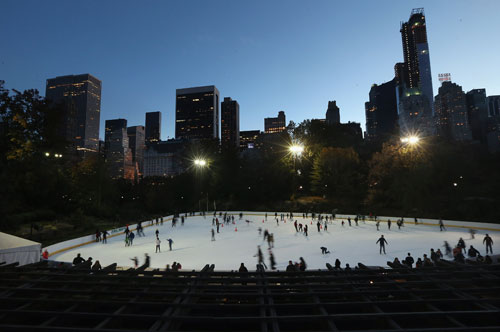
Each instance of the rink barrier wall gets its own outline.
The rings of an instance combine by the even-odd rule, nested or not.
[[[85,236],[65,241],[48,246],[42,249],[42,251],[48,250],[49,254],[49,257],[60,253],[69,250],[97,242],[94,240],[96,239],[95,234]],[[107,237],[108,239],[116,236],[123,235],[126,228],[126,226],[122,226],[111,230],[106,230],[109,234]],[[149,227],[154,225],[155,220],[147,220],[142,222],[144,228]],[[130,231],[135,231],[137,228],[137,224],[128,225]],[[172,220],[173,216],[166,216],[168,217],[163,217],[165,222]]]
[[[90,244],[95,242],[95,234],[85,236],[51,245],[42,249],[41,251],[48,250],[50,256],[69,250]],[[492,231],[500,232],[500,225],[491,223],[481,223],[461,221],[442,220],[445,228],[451,227],[456,228]],[[418,225],[427,226],[434,226],[439,227],[439,219],[430,219],[418,218]],[[244,211],[238,211],[236,212],[227,212],[228,215],[240,216],[239,214],[254,216],[265,216],[266,212]],[[107,230],[109,234],[106,238],[110,238],[125,234],[126,225],[118,228]],[[386,223],[390,220],[396,225],[393,226],[397,228],[396,221],[402,217],[377,216],[377,222]],[[351,218],[354,222],[356,215],[342,214],[336,214],[335,220]],[[154,226],[155,220],[142,221],[143,228]],[[404,224],[410,224],[415,225],[413,217],[404,217]],[[366,216],[366,222],[376,223],[374,217]],[[173,220],[173,215],[163,217],[165,222]],[[138,224],[129,225],[129,229],[132,231],[136,230]],[[207,211],[206,217],[212,218],[214,211]],[[274,212],[267,212],[269,218],[274,218]],[[302,218],[302,213],[294,213],[295,217]],[[287,212],[278,212],[278,216],[283,213],[286,215]],[[196,212],[194,216],[199,216],[199,212]],[[310,219],[310,213],[308,213],[308,219]],[[184,215],[179,213],[179,216]],[[188,215],[187,218],[192,217]]]

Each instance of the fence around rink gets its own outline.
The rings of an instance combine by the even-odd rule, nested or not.
[[[90,244],[95,242],[95,234],[89,235],[57,243],[43,248],[41,251],[48,250],[50,256],[72,249]],[[456,228],[491,231],[500,232],[500,224],[461,221],[443,220],[443,223],[446,228]],[[248,216],[260,216],[265,217],[266,212],[244,211],[233,211],[226,214],[237,216],[241,213]],[[418,225],[429,226],[439,226],[439,219],[432,219],[418,218]],[[106,231],[110,234],[106,238],[110,238],[125,234],[124,233],[126,226],[111,229]],[[386,223],[390,219],[393,223],[402,217],[377,216],[377,222]],[[349,218],[354,219],[357,215],[343,214],[335,214],[335,220]],[[414,225],[414,217],[403,217],[405,224],[410,224]],[[156,220],[147,220],[142,222],[143,227],[148,227],[153,225]],[[275,213],[285,214],[290,212],[267,212],[268,218],[274,218]],[[301,218],[304,212],[292,212],[295,218]],[[376,222],[374,217],[365,216],[365,221],[370,222]],[[163,221],[166,222],[173,220],[173,215],[163,217]],[[136,230],[138,224],[131,224],[128,228],[132,231]],[[214,211],[209,211],[205,213],[207,218],[213,216]],[[195,212],[195,216],[199,216],[201,212]],[[312,213],[308,213],[309,219]],[[323,213],[320,215],[332,215]],[[193,217],[188,214],[187,217]],[[178,214],[180,216],[186,214]]]

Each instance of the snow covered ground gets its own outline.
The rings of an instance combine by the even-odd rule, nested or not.
[[[482,243],[485,234],[488,233],[494,241],[493,250],[494,255],[500,253],[500,232],[494,231],[478,230],[475,239],[471,239],[467,229],[448,227],[446,231],[440,232],[438,226],[415,225],[407,219],[400,231],[394,221],[390,231],[384,219],[380,226],[380,231],[376,230],[375,223],[371,221],[361,222],[356,227],[353,220],[351,228],[346,221],[343,227],[339,219],[329,223],[327,231],[318,232],[315,221],[311,222],[311,218],[302,219],[302,214],[293,216],[300,223],[307,224],[309,228],[309,237],[296,232],[291,220],[275,222],[274,213],[270,214],[265,222],[263,216],[244,215],[242,220],[235,214],[235,224],[220,226],[220,233],[215,235],[216,241],[211,241],[212,215],[187,217],[183,227],[179,219],[176,227],[172,227],[170,220],[161,226],[144,227],[145,237],[135,237],[133,246],[125,247],[123,234],[108,239],[108,244],[93,243],[52,255],[49,259],[71,262],[78,252],[85,258],[93,256],[93,261],[99,260],[103,267],[115,262],[120,266],[134,266],[130,259],[137,256],[142,265],[145,252],[151,256],[151,267],[162,268],[175,261],[181,262],[183,270],[200,270],[206,263],[215,264],[216,270],[234,270],[239,268],[241,261],[251,270],[255,270],[257,245],[260,245],[265,256],[265,263],[269,266],[268,246],[258,234],[258,228],[266,229],[274,234],[275,244],[273,251],[279,271],[284,270],[289,260],[298,261],[300,257],[304,257],[309,269],[325,269],[325,263],[334,264],[336,258],[340,259],[343,268],[347,262],[352,268],[359,262],[369,265],[386,266],[386,262],[395,258],[404,259],[409,251],[415,259],[429,253],[431,248],[444,250],[443,243],[447,240],[451,246],[455,246],[460,236],[464,239],[468,249],[471,244],[485,256],[485,247]],[[385,255],[379,255],[379,246],[375,243],[382,233],[388,242]],[[155,253],[155,232],[158,228],[161,242],[161,253]],[[322,256],[320,246],[326,246],[331,253]],[[172,251],[168,250],[168,237],[174,241]],[[492,225],[493,228],[500,229],[500,225]],[[246,219],[252,222],[247,224]]]

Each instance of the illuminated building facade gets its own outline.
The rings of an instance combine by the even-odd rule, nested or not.
[[[215,86],[207,86],[179,89],[176,90],[176,117],[175,134],[177,139],[185,139],[189,140],[196,139],[219,139],[219,92]]]
[[[240,143],[239,118],[239,105],[237,101],[233,100],[229,97],[225,97],[223,102],[221,104],[221,142],[223,146],[228,146],[239,147]]]
[[[144,126],[134,126],[127,128],[127,134],[129,143],[129,147],[131,151],[132,155],[132,161],[138,171],[137,177],[141,177],[143,173],[144,150],[145,148],[145,130]]]
[[[240,131],[240,140],[239,138],[240,145],[240,149],[242,150],[247,149],[258,148],[257,141],[261,133],[259,130],[250,130],[248,131]]]
[[[137,172],[132,160],[132,152],[129,146],[129,139],[127,133],[127,119],[114,119],[105,121],[105,155],[111,177],[117,179],[122,178],[132,180],[134,179]]]
[[[145,140],[146,144],[154,144],[160,141],[161,135],[161,112],[147,112],[145,122]]]
[[[437,132],[438,135],[454,141],[468,141],[472,140],[472,134],[469,126],[465,93],[463,92],[462,87],[450,81],[444,81],[439,89],[438,95],[435,98],[435,116]]]
[[[404,88],[409,89],[419,88],[424,96],[429,100],[429,104],[433,109],[433,92],[431,71],[429,49],[427,37],[425,16],[423,8],[415,8],[412,12],[408,22],[402,22],[400,30],[401,33],[404,59],[404,64],[397,64],[396,67],[397,76],[404,82]]]
[[[278,116],[274,118],[265,118],[264,121],[265,132],[266,134],[283,132],[286,128],[286,117],[284,111],[279,111]]]
[[[181,155],[185,142],[181,140],[169,140],[167,141],[161,141],[156,144],[147,146],[144,152],[144,171],[143,175],[145,178],[155,176],[165,177],[178,175],[184,171]]]
[[[47,79],[45,96],[52,104],[61,106],[63,110],[63,117],[60,121],[59,130],[59,134],[76,149],[83,152],[90,152],[94,153],[99,151],[99,131],[101,99],[101,81],[90,74],[84,74],[80,75],[74,75],[60,76],[53,78]]]

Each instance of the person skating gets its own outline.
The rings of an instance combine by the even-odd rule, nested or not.
[[[96,242],[100,242],[101,240],[101,233],[97,228],[96,233]]]
[[[384,235],[380,235],[382,236],[375,242],[378,243],[379,243],[380,247],[380,253],[381,255],[383,250],[384,254],[386,254],[385,249],[385,244],[389,244],[388,243],[384,237]]]
[[[468,251],[468,256],[471,257],[476,257],[480,255],[479,251],[476,249],[471,245]]]
[[[269,233],[267,229],[265,231],[264,229],[263,240],[264,241],[266,241],[269,235]]]
[[[446,230],[446,229],[443,223],[442,218],[440,218],[439,223],[440,231]]]
[[[458,247],[462,249],[464,253],[466,252],[466,248],[465,241],[464,242],[463,238],[460,238],[458,242],[457,247]]]
[[[322,252],[322,254],[327,254],[331,252],[329,251],[328,251],[326,247],[320,247],[320,248]]]
[[[486,246],[486,254],[488,254],[488,249],[491,254],[492,254],[492,247],[493,241],[491,237],[487,234],[486,234],[483,240],[483,244],[487,245]]]
[[[351,225],[351,219],[352,218],[348,217],[348,223],[350,227]]]
[[[139,261],[137,257],[138,256],[134,256],[136,257],[129,259],[132,260],[134,264],[134,268],[137,268],[139,263]]]
[[[172,245],[174,241],[170,238],[168,239],[167,240],[169,244],[169,250],[172,251]]]
[[[271,269],[274,270],[276,269],[276,264],[274,256],[271,250],[269,250],[269,254],[270,264]]]
[[[404,261],[404,262],[407,266],[411,268],[413,267],[414,259],[409,252],[408,255]]]
[[[317,231],[320,232],[320,227],[321,225],[319,219],[316,224],[317,226]]]
[[[132,231],[130,232],[128,238],[129,236],[129,246],[132,246],[133,245],[133,241],[135,237],[134,233]]]
[[[49,253],[47,249],[45,249],[42,254],[42,258],[45,260],[48,260],[49,256]]]
[[[216,229],[218,234],[219,232],[219,228],[220,224],[218,220],[218,218],[216,218]]]
[[[324,226],[324,230],[326,233],[327,230],[327,225],[328,227],[327,223],[328,225],[328,220],[326,220]]]
[[[211,241],[215,241],[215,233],[213,227],[211,230]]]
[[[392,223],[390,219],[389,219],[387,223],[388,225],[388,229],[389,231],[391,227],[391,223]]]
[[[307,238],[308,234],[308,228],[307,223],[304,227],[304,234]]]
[[[107,243],[107,237],[108,233],[106,230],[102,232],[102,241],[103,245],[105,243]]]
[[[146,252],[145,254],[145,262],[143,266],[146,268],[148,268],[150,265],[150,257]]]
[[[377,221],[376,223],[377,231],[379,231],[380,221]]]
[[[302,232],[303,228],[303,227],[302,223],[299,223],[299,231]]]
[[[357,215],[354,219],[356,226],[358,226],[358,217]]]
[[[77,265],[82,263],[86,261],[84,260],[83,256],[82,258],[80,253],[78,253],[76,257],[75,257],[73,261],[73,265]]]
[[[158,239],[159,236],[159,231],[160,230],[156,229],[155,234]]]
[[[452,256],[452,249],[448,242],[446,241],[444,241],[444,245],[443,246],[445,249],[445,255],[449,257]]]
[[[476,231],[473,229],[469,229],[469,232],[471,236],[471,239],[475,239],[475,237]]]
[[[263,253],[262,252],[260,246],[258,246],[258,251],[256,255],[258,258],[258,263],[264,266],[265,269],[267,269],[267,267],[264,261]]]
[[[159,238],[157,238],[156,241],[156,246],[155,253],[161,252],[160,247],[161,242]]]
[[[296,232],[298,232],[298,224],[297,220],[295,220],[294,225]]]

